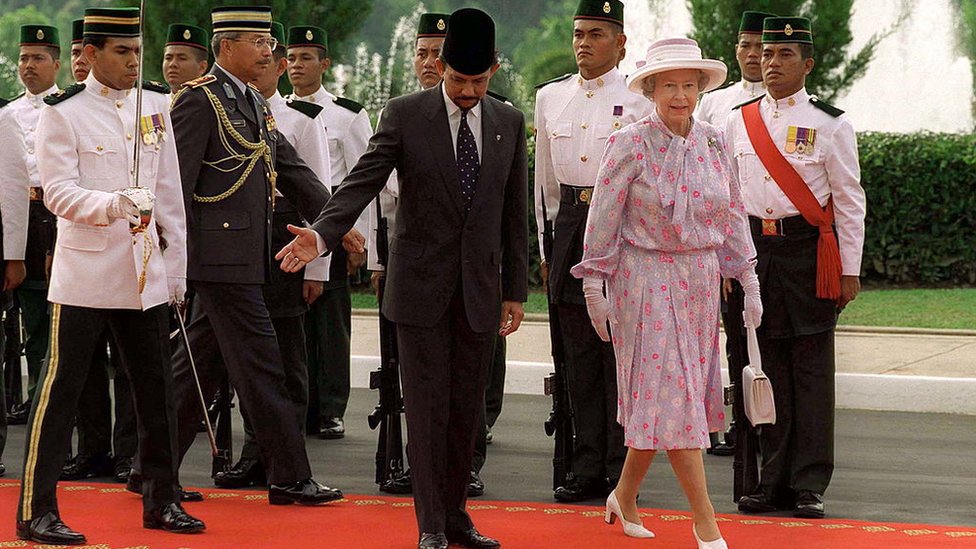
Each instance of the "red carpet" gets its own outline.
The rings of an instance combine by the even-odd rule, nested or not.
[[[59,494],[62,516],[68,524],[86,534],[92,549],[258,549],[297,548],[409,549],[415,547],[416,527],[411,499],[370,496],[352,496],[336,504],[312,508],[268,506],[264,492],[205,490],[206,501],[185,506],[195,515],[207,522],[208,531],[187,537],[142,529],[140,499],[114,484],[60,483]],[[484,532],[500,539],[505,549],[581,549],[600,548],[695,549],[688,512],[645,509],[644,524],[658,535],[654,540],[636,540],[624,537],[619,525],[604,525],[602,509],[595,507],[571,507],[534,503],[476,501],[468,505],[476,524]],[[790,519],[769,519],[732,515],[720,517],[723,533],[732,549],[976,549],[976,528],[865,522],[841,520],[806,521]],[[0,547],[47,547],[17,540],[14,529],[19,482],[0,481]]]

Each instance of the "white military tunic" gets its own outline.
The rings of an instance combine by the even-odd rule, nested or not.
[[[554,222],[558,212],[560,196],[559,184],[581,187],[594,187],[607,139],[613,132],[650,114],[654,105],[642,95],[632,92],[627,88],[625,76],[615,68],[598,78],[586,80],[580,74],[543,86],[537,93],[535,112],[536,144],[535,183],[535,202],[541,257],[546,258],[542,252],[543,216],[543,198],[548,219]]]
[[[778,100],[766,95],[760,100],[759,111],[772,139],[781,152],[806,183],[823,207],[832,198],[835,216],[835,231],[838,237],[843,276],[859,276],[864,238],[864,221],[866,210],[865,192],[861,186],[856,135],[853,127],[847,116],[834,117],[812,104],[818,100],[802,89],[791,96]],[[764,219],[777,219],[799,215],[799,211],[786,196],[761,163],[746,132],[741,109],[737,109],[728,119],[726,130],[726,145],[730,150],[733,166],[739,178],[745,209],[749,215]],[[816,131],[812,148],[804,147],[805,151],[795,150],[787,152],[788,135],[791,127],[812,129]]]
[[[720,129],[724,128],[728,117],[731,113],[733,108],[754,98],[766,94],[766,89],[762,81],[756,82],[750,82],[743,79],[720,89],[705,94],[699,102],[695,115],[696,119],[707,122]]]
[[[47,106],[43,101],[44,97],[60,91],[56,85],[36,96],[28,91],[12,102],[7,107],[22,130],[27,154],[26,158],[29,181],[28,187],[40,186],[40,178],[38,173],[37,158],[38,125],[40,114]]]
[[[0,183],[0,218],[2,218],[3,244],[3,258],[7,260],[25,260],[29,207],[29,195],[24,183],[29,179],[26,160],[27,154],[22,132],[11,111],[7,108],[0,108]]]
[[[186,238],[184,204],[175,140],[165,95],[147,90],[143,91],[143,116],[158,115],[164,127],[163,135],[157,144],[145,142],[135,129],[135,90],[116,90],[100,84],[92,72],[85,81],[86,89],[42,111],[38,129],[38,165],[46,207],[58,217],[58,232],[48,298],[52,303],[102,309],[148,309],[169,301],[167,277],[186,278]],[[110,219],[107,213],[116,191],[133,183],[133,143],[140,145],[140,185],[149,189],[156,197],[153,217],[147,230],[152,252],[146,267],[146,285],[141,295],[138,289],[138,277],[142,270],[145,239],[140,235],[131,236],[127,219]],[[168,244],[164,255],[159,248],[160,234]]]
[[[315,119],[287,105],[291,101],[284,99],[277,90],[268,101],[279,130],[293,146],[300,157],[316,175],[323,185],[329,186],[331,178],[331,164],[327,130],[322,118],[324,110]],[[315,259],[306,266],[304,279],[324,282],[328,280],[331,255]]]

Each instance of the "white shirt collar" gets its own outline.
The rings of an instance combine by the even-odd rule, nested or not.
[[[46,96],[50,95],[59,91],[58,87],[55,83],[52,87],[41,93],[36,95],[31,93],[30,91],[25,88],[24,96],[27,100],[31,102],[35,102],[42,101]]]
[[[801,105],[807,103],[811,97],[804,88],[801,88],[800,90],[790,96],[775,100],[767,93],[763,100],[767,105],[778,110],[783,110],[797,105]]]
[[[623,76],[615,66],[607,72],[595,78],[588,80],[583,77],[579,72],[577,75],[577,83],[585,90],[595,90],[615,82]]]
[[[753,96],[757,96],[766,93],[766,89],[765,84],[761,81],[755,82],[751,82],[744,79],[739,83],[745,90],[753,94]]]
[[[449,118],[457,116],[459,119],[461,108],[452,101],[446,93],[446,89],[443,82],[439,85],[442,91],[442,95],[446,105],[447,113]],[[480,100],[476,105],[469,110],[467,114],[480,118],[482,104]]]
[[[309,95],[305,96],[299,96],[296,94],[292,94],[292,97],[304,101],[314,103],[321,105],[334,101],[337,97],[326,90],[321,84],[316,91]]]
[[[126,99],[132,91],[132,89],[122,90],[115,89],[101,83],[96,77],[94,71],[91,71],[84,82],[86,87],[85,90],[97,96],[111,100],[118,101]]]

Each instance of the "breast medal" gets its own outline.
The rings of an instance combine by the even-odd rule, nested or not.
[[[816,134],[816,130],[812,128],[789,126],[788,129],[786,144],[784,148],[785,152],[789,154],[797,153],[800,154],[812,154],[814,150],[814,146]]]

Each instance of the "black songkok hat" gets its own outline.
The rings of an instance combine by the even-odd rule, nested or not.
[[[447,33],[447,23],[450,17],[449,15],[440,13],[426,13],[421,15],[418,25],[416,38],[435,37],[444,37]]]
[[[741,18],[739,30],[739,34],[761,34],[763,31],[763,21],[769,17],[776,17],[776,15],[771,13],[755,11],[744,11]]]
[[[763,27],[763,32],[761,40],[763,44],[774,43],[788,43],[813,44],[812,26],[809,19],[801,17],[769,17],[764,20]]]
[[[178,23],[169,25],[168,29],[166,46],[175,45],[192,47],[206,51],[209,51],[209,37],[207,32],[203,29],[193,25]]]
[[[82,43],[84,35],[84,18],[80,19],[76,19],[72,21],[72,44],[78,44]]]
[[[579,4],[575,15],[574,20],[592,20],[612,22],[624,26],[624,4],[619,0],[581,0]]]
[[[447,64],[453,69],[468,76],[482,74],[492,67],[495,62],[495,23],[487,13],[473,8],[463,8],[454,12],[449,19],[447,32],[442,50],[442,55]]]
[[[95,37],[99,36],[131,38],[140,37],[140,10],[136,7],[128,8],[89,8],[85,9],[84,26],[84,37]]]

